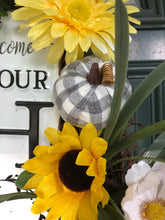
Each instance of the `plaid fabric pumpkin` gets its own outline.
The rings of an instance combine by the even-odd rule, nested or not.
[[[66,121],[71,123],[73,125],[78,127],[82,127],[86,124],[90,122],[94,124],[98,130],[103,129],[106,125],[107,121],[110,111],[114,90],[114,84],[107,86],[102,85],[104,84],[95,85],[91,85],[87,80],[87,76],[90,71],[91,65],[96,62],[99,64],[100,69],[104,62],[99,58],[92,56],[88,56],[81,60],[77,60],[65,66],[61,73],[61,76],[57,80],[54,85],[54,92],[55,102],[62,118]],[[122,107],[126,101],[132,93],[132,88],[128,80],[126,80],[123,98],[122,103]]]

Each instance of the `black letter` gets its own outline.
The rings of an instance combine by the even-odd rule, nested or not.
[[[1,71],[0,72],[0,87],[4,88],[8,88],[12,86],[14,82],[14,77],[11,71],[10,71],[6,69]],[[10,81],[8,85],[4,85],[3,86],[1,77],[3,72],[5,72],[5,71],[9,73],[10,77]]]
[[[32,71],[30,70],[26,70],[27,74],[27,84],[25,86],[21,86],[20,83],[20,71],[22,70],[15,70],[16,74],[16,84],[19,88],[24,89],[22,88],[27,88],[29,85],[29,73]]]
[[[43,71],[35,70],[33,71],[36,72],[36,83],[35,87],[32,88],[35,89],[41,89],[41,87],[39,87],[39,81],[44,89],[48,89],[45,84],[44,81],[47,79],[48,75],[47,77],[47,72]],[[40,72],[44,73],[44,78],[43,79],[39,79],[39,73],[42,73]]]

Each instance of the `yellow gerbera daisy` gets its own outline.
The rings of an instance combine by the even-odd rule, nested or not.
[[[114,11],[115,0],[107,0],[106,2],[103,0],[39,0],[35,1],[31,0],[15,0],[16,4],[24,7],[16,10],[12,13],[13,19],[27,21],[22,27],[26,26],[31,28],[28,33],[28,38],[33,42],[32,46],[36,51],[52,45],[48,57],[49,62],[53,64],[59,61],[65,50],[66,52],[65,59],[66,63],[72,62],[72,61],[83,58],[85,52],[86,52],[91,48],[95,56],[97,56],[105,60],[109,60],[114,58],[114,54],[113,54],[115,37],[114,22],[115,22]],[[138,12],[138,7],[128,5],[126,6],[128,14]],[[139,21],[129,16],[130,21],[137,24],[141,24]],[[136,31],[130,24],[130,33],[136,33]],[[127,2],[129,0],[123,0],[123,2]]]
[[[37,197],[32,207],[32,212],[36,214],[49,210],[46,220],[53,220],[61,218],[61,220],[97,220],[98,214],[97,207],[99,202],[101,202],[103,207],[108,203],[109,195],[103,185],[105,181],[106,169],[106,160],[102,156],[107,151],[107,142],[103,139],[98,137],[96,128],[91,123],[86,125],[82,130],[79,136],[76,130],[69,123],[65,123],[62,132],[52,128],[46,128],[45,133],[52,145],[50,146],[37,146],[34,150],[35,157],[25,162],[23,168],[30,172],[36,174],[26,182],[24,189],[37,189],[33,192],[37,195]]]

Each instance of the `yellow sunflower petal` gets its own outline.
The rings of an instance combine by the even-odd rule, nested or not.
[[[78,32],[74,30],[68,30],[64,36],[64,47],[66,51],[71,52],[75,49],[78,43],[79,37]]]
[[[47,30],[47,31],[43,33],[40,37],[33,41],[32,46],[36,51],[37,51],[49,46],[54,40],[55,39],[51,36],[50,29]]]
[[[47,220],[51,220],[58,219],[62,216],[64,215],[65,211],[69,209],[72,205],[72,202],[76,200],[77,198],[77,201],[81,198],[82,194],[83,193],[66,192],[62,193],[61,193],[55,196],[54,195],[53,202],[53,207],[49,212],[47,218]],[[67,220],[71,220],[73,219],[69,219]]]
[[[80,195],[76,197],[72,200],[72,205],[68,207],[68,208],[65,212],[61,218],[61,220],[77,220],[77,214],[79,206],[80,199],[82,198],[82,195]]]
[[[80,151],[77,157],[76,162],[77,165],[86,166],[90,166],[93,160],[93,156],[90,151],[85,148],[81,151]]]
[[[105,154],[105,153],[107,149],[108,143],[102,138],[96,137],[98,138],[95,138],[92,142],[91,147],[91,151],[93,155],[94,155],[96,159],[100,157]]]
[[[66,24],[58,22],[59,23],[55,22],[54,22],[51,28],[51,33],[52,37],[56,38],[61,37],[64,35],[68,28],[67,28]]]
[[[58,62],[61,58],[64,52],[64,42],[63,38],[60,38],[56,40],[54,44],[50,49],[48,56],[48,61],[52,64],[54,64]]]
[[[51,204],[49,199],[45,198],[46,199],[42,199],[38,197],[37,198],[34,202],[33,206],[32,206],[31,210],[33,214],[39,214],[48,210],[51,208],[52,204]]]
[[[24,189],[36,189],[42,180],[44,176],[45,175],[34,175],[34,176],[30,178],[27,182],[24,187]]]
[[[80,135],[80,141],[83,148],[86,148],[90,150],[92,141],[97,137],[97,131],[94,125],[90,123],[88,124],[84,127],[82,129]]]
[[[98,208],[97,210],[98,204],[101,200],[102,202],[103,197],[103,193],[101,189],[103,189],[101,187],[97,189],[96,192],[91,192],[91,205],[93,209],[94,209],[97,214],[98,212]]]
[[[40,15],[42,14],[42,11],[40,10],[38,10],[30,8],[23,7],[19,9],[18,9],[13,12],[12,13],[12,18],[16,20],[27,20]]]
[[[103,208],[108,202],[110,197],[109,194],[106,189],[102,186],[103,198],[101,201]]]
[[[25,162],[22,168],[25,169],[30,172],[40,175],[46,175],[52,172],[55,172],[57,169],[58,162],[61,157],[61,155],[57,154],[58,155],[50,154],[46,154],[39,157],[35,157]]]
[[[36,156],[40,156],[46,154],[44,153],[48,153],[49,147],[50,146],[43,145],[40,145],[36,146],[33,152],[34,155]]]
[[[70,150],[70,146],[67,144],[63,143],[59,143],[53,146],[50,146],[48,152],[48,153],[55,154],[63,154]]]
[[[59,130],[49,127],[47,129],[46,127],[45,134],[52,145],[54,145],[60,142],[60,138],[61,132]]]
[[[40,9],[42,10],[47,8],[51,6],[49,3],[49,1],[41,0],[33,1],[33,5],[31,0],[15,0],[16,4],[23,6],[30,7],[31,9],[31,7],[36,9]]]
[[[98,188],[104,184],[105,180],[105,176],[99,176],[95,177],[92,183],[91,187],[91,191],[97,191]]]
[[[90,195],[91,197],[90,191],[87,191],[84,195],[80,202],[80,204],[78,212],[78,219],[81,220],[95,220],[99,219],[97,217],[97,213],[96,213],[94,209],[93,211],[91,204],[91,200]]]
[[[102,157],[101,157],[97,159],[97,170],[99,175],[106,175],[106,159]]]
[[[43,34],[47,31],[52,23],[52,21],[48,20],[50,21],[47,21],[37,24],[30,29],[28,33],[28,38],[32,41],[36,40],[37,39]]]
[[[97,176],[98,175],[97,168],[97,164],[96,160],[93,160],[91,164],[87,170],[86,173],[88,176]]]
[[[65,122],[61,133],[63,135],[70,135],[76,137],[78,140],[78,132],[76,130],[70,123],[66,122],[66,124]]]
[[[61,135],[60,139],[61,141],[62,142],[69,146],[70,146],[71,149],[81,149],[81,145],[79,140],[73,136],[67,135]]]
[[[50,173],[52,174],[47,175],[43,178],[41,182],[37,188],[34,193],[41,198],[44,198],[49,197],[57,193],[62,191],[62,186],[59,182],[58,178],[54,173]]]

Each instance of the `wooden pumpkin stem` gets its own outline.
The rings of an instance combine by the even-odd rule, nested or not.
[[[102,84],[107,86],[113,84],[114,84],[113,75],[113,67],[111,63],[107,62],[108,63],[104,63],[101,69],[102,79]]]
[[[102,78],[99,70],[99,67],[98,62],[97,64],[96,62],[92,64],[89,75],[87,77],[87,81],[92,85],[99,85],[101,82]]]

